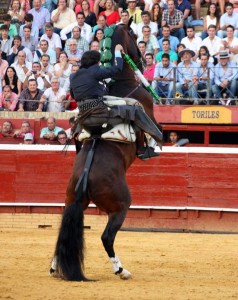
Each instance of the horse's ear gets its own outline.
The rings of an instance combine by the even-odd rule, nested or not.
[[[128,27],[129,29],[133,21],[133,16],[131,16],[128,23]]]

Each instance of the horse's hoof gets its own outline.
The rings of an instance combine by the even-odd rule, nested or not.
[[[127,280],[132,278],[132,276],[130,272],[123,268],[122,272],[119,274],[120,278],[120,279]]]

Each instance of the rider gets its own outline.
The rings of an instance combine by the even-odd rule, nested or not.
[[[79,124],[83,125],[83,127],[88,128],[97,125],[99,126],[107,124],[113,126],[123,122],[128,122],[132,121],[139,129],[153,137],[156,142],[161,146],[162,135],[160,131],[146,113],[144,113],[140,106],[118,105],[109,108],[104,104],[103,99],[105,92],[105,87],[100,81],[104,79],[110,78],[122,70],[123,66],[123,59],[121,53],[123,53],[123,47],[118,44],[115,48],[115,58],[113,66],[106,68],[102,68],[99,66],[100,60],[100,53],[96,51],[88,51],[83,54],[81,61],[81,67],[77,72],[70,75],[71,94],[78,104],[79,108]],[[139,158],[143,159],[143,160],[153,156],[158,156],[158,153],[155,153],[153,148],[146,148],[142,147],[137,150]]]

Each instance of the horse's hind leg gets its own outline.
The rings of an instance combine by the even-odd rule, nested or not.
[[[101,238],[105,249],[111,261],[114,274],[119,275],[121,279],[127,279],[131,278],[131,273],[127,271],[127,270],[123,268],[118,256],[115,255],[114,248],[114,243],[116,235],[118,231],[121,227],[125,219],[128,208],[120,212],[109,214],[109,220]]]

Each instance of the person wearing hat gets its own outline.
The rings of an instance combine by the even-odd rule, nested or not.
[[[198,64],[191,59],[195,56],[195,52],[187,48],[186,48],[180,52],[179,53],[179,57],[181,57],[183,61],[178,64],[177,73],[178,82],[176,84],[176,91],[180,93],[182,95],[188,95],[191,100],[189,101],[193,101],[196,103],[198,97],[197,93],[198,77]]]
[[[237,68],[236,64],[230,61],[230,56],[228,51],[224,50],[220,52],[219,57],[219,63],[215,66],[214,71],[215,76],[214,79],[215,83],[212,87],[212,91],[215,99],[219,98],[220,102],[220,104],[225,105],[234,104],[232,100],[231,99],[235,97],[237,93],[237,79],[238,75]],[[223,100],[222,98],[229,99],[227,100]]]
[[[34,139],[32,134],[30,133],[26,133],[28,134],[25,134],[24,140],[24,144],[33,144],[34,143]]]
[[[129,12],[129,16],[132,17],[133,17],[133,22],[136,24],[138,24],[142,22],[141,12],[142,14],[142,12],[140,8],[136,7],[137,3],[137,1],[135,0],[127,0],[128,6],[128,7],[127,11]]]

